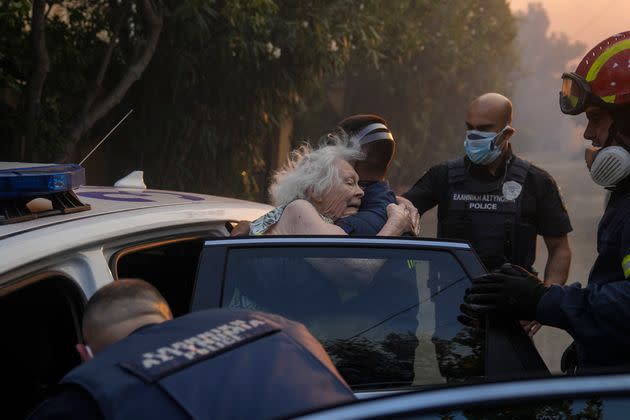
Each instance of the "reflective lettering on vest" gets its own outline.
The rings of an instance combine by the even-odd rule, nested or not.
[[[625,256],[622,261],[622,268],[624,273],[624,277],[627,279],[630,278],[630,254],[629,254]]]
[[[497,210],[497,204],[495,203],[487,203],[472,202],[468,203],[468,209],[483,210]]]
[[[489,202],[498,203],[509,202],[513,202],[516,200],[510,200],[506,199],[503,195],[493,194],[471,194],[459,193],[455,192],[452,197],[453,201],[478,202]]]
[[[151,352],[143,353],[140,360],[132,360],[119,364],[124,368],[148,382],[153,382],[173,372],[184,368],[194,363],[232,349],[246,343],[278,331],[278,329],[261,320],[251,319],[247,320],[236,320],[230,322],[159,348]]]

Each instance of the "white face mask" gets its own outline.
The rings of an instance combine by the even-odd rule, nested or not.
[[[630,173],[630,153],[620,146],[609,146],[597,151],[590,167],[590,171],[591,177],[596,184],[605,187],[610,187],[614,186],[627,177]]]

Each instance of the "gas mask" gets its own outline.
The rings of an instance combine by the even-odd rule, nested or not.
[[[630,174],[630,153],[620,146],[609,146],[604,148],[590,147],[585,150],[585,159],[591,175],[592,180],[597,184],[604,187],[612,187],[616,185]]]
[[[620,135],[617,126],[614,122],[609,129],[609,136],[604,147],[587,147],[585,151],[585,160],[593,181],[598,185],[609,188],[615,186],[630,174],[630,153],[625,147],[617,145],[608,145],[616,138]],[[624,142],[618,139],[618,143],[623,144]]]

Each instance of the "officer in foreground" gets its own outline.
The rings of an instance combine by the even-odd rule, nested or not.
[[[567,234],[572,230],[567,212],[561,200],[555,181],[548,173],[513,154],[510,141],[516,130],[510,126],[512,119],[512,105],[509,99],[497,93],[487,93],[473,100],[469,106],[466,118],[465,156],[441,163],[429,169],[417,183],[403,196],[412,202],[421,214],[438,205],[438,237],[469,240],[489,271],[498,268],[507,261],[531,269],[535,259],[537,234],[542,235],[549,253],[544,274],[545,282],[564,284],[568,275],[571,255]]]
[[[462,310],[469,315],[495,314],[505,318],[535,320],[541,323],[566,330],[574,338],[577,355],[575,363],[571,363],[570,352],[563,357],[564,370],[582,372],[590,370],[617,370],[630,368],[630,258],[630,31],[609,37],[593,48],[580,62],[575,72],[564,74],[560,99],[560,107],[563,113],[573,115],[585,112],[589,122],[583,136],[594,146],[586,150],[586,163],[593,181],[612,192],[599,225],[597,243],[598,256],[590,272],[587,286],[583,288],[578,283],[567,286],[552,285],[546,288],[538,278],[518,267],[504,266],[499,271],[474,280],[472,287],[468,290]]]
[[[277,316],[253,311],[217,309],[197,312],[172,320],[168,306],[157,290],[142,280],[118,280],[97,291],[87,304],[83,326],[86,343],[83,354],[89,361],[68,373],[61,381],[60,392],[37,409],[30,418],[99,419],[166,418],[171,419],[272,418],[290,415],[302,411],[354,400],[354,395],[340,376],[322,347],[302,325]]]

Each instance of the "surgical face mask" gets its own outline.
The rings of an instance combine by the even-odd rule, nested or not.
[[[630,153],[620,146],[610,146],[602,149],[594,148],[588,148],[585,155],[587,166],[590,170],[591,177],[596,184],[605,187],[610,187],[614,186],[627,177],[630,173]]]
[[[464,147],[467,155],[474,164],[487,165],[493,162],[501,155],[502,151],[501,146],[505,138],[506,130],[510,127],[508,125],[498,133],[492,132],[486,132],[474,130],[466,130],[466,139],[464,142]]]

